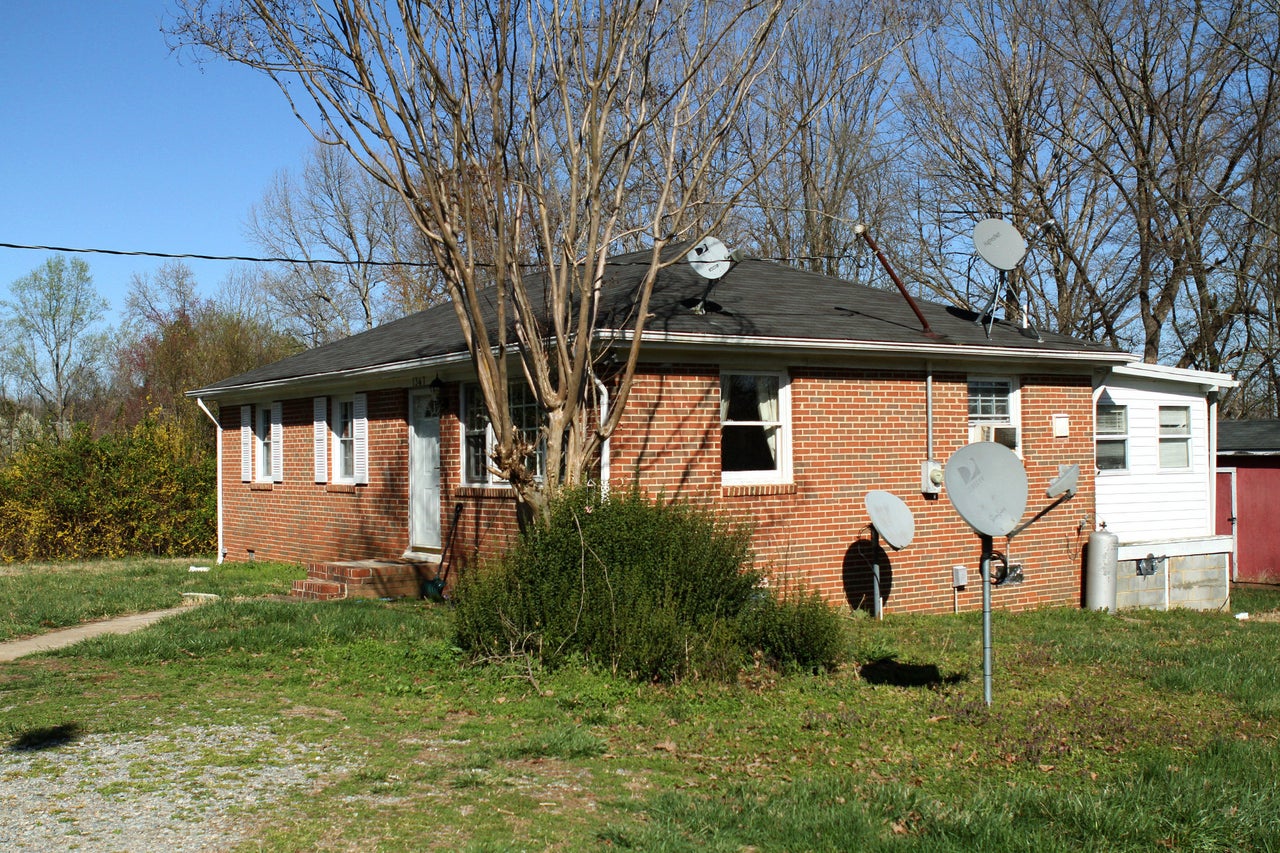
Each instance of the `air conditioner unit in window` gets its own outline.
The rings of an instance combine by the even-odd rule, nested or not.
[[[1012,450],[1016,450],[1018,443],[1018,427],[1006,425],[977,425],[972,431],[972,440],[976,442],[993,442],[1001,444]]]

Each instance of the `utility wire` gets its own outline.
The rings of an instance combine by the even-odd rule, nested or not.
[[[353,261],[346,259],[324,259],[320,258],[302,259],[283,257],[263,257],[228,255],[216,255],[192,253],[170,253],[150,251],[136,251],[95,248],[75,248],[56,246],[16,244],[0,242],[0,248],[50,251],[77,254],[103,254],[107,255],[149,257],[171,259],[187,259],[221,261],[238,261],[258,263],[320,264],[341,265],[414,266],[427,267],[435,264],[413,261]]]
[[[222,261],[238,261],[252,263],[279,263],[305,265],[320,264],[339,266],[397,266],[435,268],[435,263],[416,261],[368,260],[355,261],[347,259],[268,257],[190,253],[172,253],[140,250],[136,251],[98,248],[75,248],[71,247],[0,242],[0,248],[46,251],[75,254],[97,254],[119,256]],[[778,257],[752,256],[752,259],[786,263],[817,261],[850,260],[845,256],[800,256]],[[648,266],[647,261],[633,261],[629,262],[607,261],[607,266]],[[542,269],[545,265],[528,263],[521,266]],[[493,264],[478,263],[477,266],[489,267]]]

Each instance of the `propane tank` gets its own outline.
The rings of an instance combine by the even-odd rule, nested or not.
[[[1119,536],[1105,529],[1105,523],[1102,528],[1090,534],[1087,546],[1086,569],[1084,596],[1084,607],[1089,610],[1105,609],[1113,613],[1117,610],[1117,592],[1116,588]]]

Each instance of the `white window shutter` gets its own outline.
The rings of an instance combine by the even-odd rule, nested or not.
[[[353,398],[353,428],[354,462],[354,480],[357,485],[367,485],[369,481],[367,395],[362,393],[356,393]]]
[[[313,402],[313,447],[315,478],[315,483],[328,483],[328,444],[329,440],[328,417],[328,397],[314,397]]]
[[[241,446],[241,481],[246,482],[253,480],[253,447],[254,443],[252,406],[244,404],[241,408],[241,428],[240,432]]]
[[[271,436],[271,473],[273,482],[283,482],[283,437],[282,402],[276,401],[271,404],[271,420],[270,424]]]

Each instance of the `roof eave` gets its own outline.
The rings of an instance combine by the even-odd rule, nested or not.
[[[1033,361],[1079,363],[1094,366],[1118,366],[1137,360],[1134,354],[1110,351],[1070,350],[1043,350],[1014,347],[961,345],[944,343],[896,343],[892,342],[751,336],[731,336],[649,331],[643,334],[643,342],[679,346],[756,350],[771,349],[798,352],[848,352],[896,356],[972,358],[1015,358]],[[231,397],[258,396],[286,388],[321,386],[338,380],[385,379],[426,369],[447,367],[470,362],[467,352],[461,352],[361,368],[334,371],[219,387],[211,386],[186,392],[186,397],[215,400]],[[608,343],[630,343],[635,337],[631,330],[605,330],[597,333],[597,339]]]
[[[340,370],[220,387],[210,386],[185,392],[187,398],[215,400],[231,397],[254,396],[284,388],[323,385],[339,380],[344,381],[364,379],[388,379],[397,375],[414,373],[425,369],[442,368],[470,362],[469,353],[462,352],[353,369]]]
[[[1085,363],[1096,366],[1122,365],[1138,360],[1136,355],[1115,351],[1069,350],[1044,350],[1018,347],[984,346],[944,343],[901,343],[874,341],[711,335],[646,331],[643,336],[644,342],[683,346],[699,346],[714,345],[726,348],[751,349],[778,349],[796,351],[827,352],[839,351],[900,356],[932,357],[939,356],[978,358],[1019,358],[1024,360]],[[634,331],[600,331],[596,337],[610,342],[628,343],[634,340]]]

